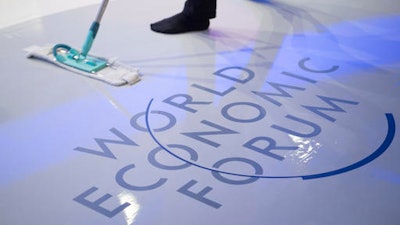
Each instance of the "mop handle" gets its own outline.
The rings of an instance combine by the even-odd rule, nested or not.
[[[110,1],[108,0],[103,0],[100,10],[99,10],[95,20],[95,22],[100,23],[100,22],[105,11],[108,3]]]
[[[94,40],[97,34],[100,24],[100,22],[107,6],[109,0],[103,0],[101,7],[99,10],[95,20],[92,24],[91,26],[85,42],[82,48],[81,57],[82,55],[85,59],[90,50]]]

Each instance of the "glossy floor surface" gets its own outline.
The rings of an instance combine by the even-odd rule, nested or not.
[[[2,28],[0,32],[0,224],[9,225],[35,224],[46,225],[110,225],[172,225],[268,224],[335,225],[398,225],[400,221],[400,143],[398,127],[400,123],[400,5],[398,0],[277,1],[223,0],[218,1],[218,14],[207,31],[170,36],[151,32],[148,24],[181,11],[184,0],[146,1],[117,0],[110,2],[92,50],[98,55],[109,57],[117,56],[119,60],[140,69],[142,80],[135,85],[118,87],[78,75],[38,60],[26,59],[23,49],[32,45],[64,43],[80,48],[100,4],[79,7]]]

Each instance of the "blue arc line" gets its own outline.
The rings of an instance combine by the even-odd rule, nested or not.
[[[304,180],[316,179],[321,178],[338,175],[344,173],[357,169],[371,162],[377,158],[381,155],[388,149],[392,142],[395,136],[396,126],[393,114],[389,113],[385,114],[388,124],[388,128],[386,136],[384,140],[380,146],[371,154],[365,158],[355,163],[345,167],[327,172],[315,174],[308,175],[288,176],[269,176],[253,175],[241,174],[218,170],[200,165],[187,160],[174,153],[164,146],[155,136],[150,126],[149,121],[149,114],[152,103],[154,99],[151,99],[147,107],[145,116],[146,124],[147,129],[153,140],[163,149],[171,155],[176,158],[184,162],[196,167],[221,174],[232,175],[241,177],[256,178],[284,179],[295,178],[300,178]]]

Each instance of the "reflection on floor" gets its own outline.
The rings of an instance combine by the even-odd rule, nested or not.
[[[162,1],[150,0],[140,3],[140,9],[135,1],[119,0],[110,3],[93,47],[95,54],[118,59],[139,69],[143,79],[135,85],[116,87],[78,75],[46,63],[26,58],[23,49],[32,45],[64,43],[80,47],[99,5],[93,5],[59,13],[1,29],[0,147],[1,151],[0,202],[0,224],[129,224],[253,224],[372,224],[399,225],[400,194],[399,137],[397,129],[400,120],[398,103],[400,95],[400,6],[395,0],[367,1],[358,0],[326,2],[313,0],[301,1],[268,1],[234,0],[218,2],[218,15],[208,31],[176,35],[164,35],[151,32],[148,24],[179,11],[183,5],[183,0]]]

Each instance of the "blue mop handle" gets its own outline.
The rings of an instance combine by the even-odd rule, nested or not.
[[[81,55],[85,58],[90,50],[91,48],[98,31],[100,24],[97,22],[93,22],[90,29],[83,46],[82,49]]]
[[[89,32],[82,48],[81,57],[82,55],[85,59],[87,55],[91,48],[98,31],[99,30],[100,22],[104,13],[109,0],[103,0],[101,7],[97,15],[95,20],[92,24],[89,30]]]

